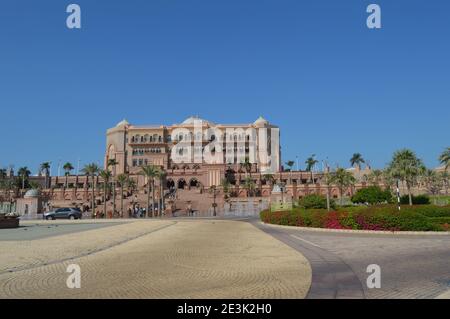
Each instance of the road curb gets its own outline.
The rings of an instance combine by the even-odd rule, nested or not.
[[[281,228],[302,230],[306,231],[315,232],[336,233],[357,234],[362,234],[385,235],[415,235],[426,236],[430,235],[434,236],[438,235],[443,236],[450,236],[450,232],[440,232],[432,231],[428,232],[412,231],[395,231],[397,232],[389,231],[381,231],[359,230],[335,229],[331,229],[317,228],[307,227],[289,226],[272,224],[266,223],[259,221],[259,223],[272,227],[277,227]]]

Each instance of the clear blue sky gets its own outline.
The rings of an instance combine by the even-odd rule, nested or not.
[[[300,157],[301,163],[314,152],[320,160],[328,157],[332,164],[346,165],[353,152],[359,152],[376,167],[382,167],[389,161],[394,150],[405,147],[413,149],[430,166],[437,166],[437,155],[450,145],[450,2],[446,0],[370,0],[135,0],[131,1],[81,0],[2,0],[0,7],[0,77],[1,143],[0,166],[28,166],[35,173],[40,162],[52,161],[54,174],[59,159],[76,164],[79,156],[82,163],[102,161],[105,147],[105,131],[124,118],[135,124],[174,124],[194,113],[217,123],[253,122],[260,114],[281,127],[284,161]],[[374,31],[366,27],[366,6],[371,3],[381,4],[383,29]],[[66,29],[66,5],[77,2],[82,8],[82,30]]]

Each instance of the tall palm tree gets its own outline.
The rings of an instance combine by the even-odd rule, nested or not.
[[[164,197],[164,181],[167,175],[167,174],[163,169],[159,169],[157,176],[159,180],[160,192],[159,214],[160,218],[165,208]]]
[[[382,180],[383,175],[383,171],[378,169],[375,169],[371,171],[368,176],[368,181],[374,186],[378,186]]]
[[[68,185],[68,176],[69,176],[71,171],[74,169],[73,165],[69,162],[68,162],[64,164],[63,168],[65,172],[65,186],[67,189]]]
[[[263,180],[267,181],[266,182],[267,184],[268,182],[271,187],[272,187],[275,181],[275,176],[273,174],[267,173],[262,176]]]
[[[120,163],[115,159],[109,159],[107,163],[107,169],[109,169],[109,167],[112,167],[112,180],[113,178],[112,185],[113,183],[112,188],[113,206],[113,215],[115,215],[116,211],[116,187],[115,183],[116,173],[116,166]]]
[[[45,188],[49,188],[48,182],[48,178],[50,173],[50,162],[45,162],[40,165],[40,171],[44,173],[45,177]]]
[[[418,158],[414,152],[408,149],[402,149],[394,153],[392,160],[388,165],[388,169],[393,177],[401,181],[406,184],[408,194],[409,198],[409,203],[412,207],[412,196],[411,189],[416,182],[418,177],[423,173],[424,169],[424,165],[422,161]]]
[[[31,172],[26,166],[24,167],[19,168],[18,172],[18,176],[21,178],[22,186],[22,190],[26,189],[25,188],[25,183],[29,176],[30,176]]]
[[[243,187],[247,190],[247,197],[253,197],[256,186],[252,178],[250,177],[245,178],[245,179]]]
[[[340,203],[342,206],[343,202],[343,198],[344,190],[349,187],[353,185],[356,181],[355,176],[354,178],[353,174],[342,168],[339,168],[331,175],[330,182],[338,187],[340,194]]]
[[[444,165],[446,171],[450,165],[450,147],[447,147],[439,157],[439,159],[440,163]]]
[[[291,161],[288,161],[284,164],[287,164],[285,165],[289,167],[289,171],[292,171],[292,169],[295,164],[295,162],[290,160]]]
[[[123,217],[124,213],[123,209],[124,207],[123,199],[124,195],[124,189],[128,182],[129,182],[129,178],[127,174],[119,174],[117,177],[117,182],[119,183],[120,189],[120,207],[121,217]]]
[[[91,197],[92,203],[92,213],[94,217],[95,215],[95,178],[99,171],[99,168],[97,164],[93,163],[83,166],[85,167],[81,170],[83,174],[84,174],[89,177],[91,177],[92,183],[91,192],[92,190],[92,199]]]
[[[228,200],[230,193],[231,189],[231,185],[230,181],[225,178],[221,180],[221,186],[226,200],[227,198]]]
[[[289,167],[289,179],[291,183],[292,181],[292,169],[295,164],[295,162],[291,160],[288,161],[284,164],[287,164],[285,165]]]
[[[0,169],[0,179],[5,179],[7,175],[7,170],[5,169]]]
[[[140,173],[146,177],[147,179],[147,206],[146,217],[148,217],[148,213],[150,209],[151,208],[152,212],[152,217],[155,217],[154,212],[155,214],[155,178],[157,178],[159,173],[159,167],[158,167],[154,165],[146,165],[148,166],[143,166]],[[152,192],[151,201],[151,206],[150,205],[150,192]]]
[[[110,171],[106,170],[102,170],[99,172],[99,176],[103,179],[103,200],[104,210],[103,208],[104,214],[104,218],[107,218],[107,195],[108,191],[109,181],[112,175]]]
[[[240,163],[240,168],[244,170],[247,173],[245,174],[250,174],[251,177],[252,164],[247,156],[244,161]]]
[[[439,173],[440,177],[440,178],[442,182],[444,190],[445,190],[445,194],[448,195],[449,182],[450,176],[449,172],[447,170]]]
[[[365,163],[365,161],[360,153],[354,153],[350,160],[350,163],[353,168],[355,165],[359,168],[357,169],[361,169],[361,164]]]
[[[426,169],[423,173],[423,182],[424,182],[429,193],[433,195],[435,195],[439,193],[441,185],[441,181],[440,176],[436,171],[430,169]]]
[[[313,154],[305,161],[306,167],[306,171],[310,172],[311,174],[311,183],[312,183],[314,179],[313,176],[313,170],[314,166],[319,162],[315,159],[315,154]]]

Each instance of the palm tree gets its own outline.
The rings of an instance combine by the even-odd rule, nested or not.
[[[71,171],[74,169],[73,165],[69,162],[68,162],[64,164],[63,168],[65,172],[65,186],[67,189],[68,185],[68,176],[69,176]]]
[[[117,177],[117,182],[119,183],[120,189],[120,195],[121,193],[120,202],[120,206],[121,216],[122,218],[124,213],[123,209],[124,207],[123,203],[124,191],[125,184],[126,186],[129,181],[129,179],[128,175],[124,174],[119,174]]]
[[[402,149],[394,153],[393,158],[389,165],[388,164],[388,169],[393,177],[407,184],[406,185],[409,198],[409,203],[412,207],[412,197],[411,190],[412,186],[416,183],[418,177],[422,174],[424,170],[424,166],[423,162],[419,159],[413,151],[406,149]]]
[[[446,171],[450,165],[450,147],[447,147],[440,156],[439,159],[440,163],[444,165]]]
[[[450,176],[449,172],[445,171],[441,172],[440,173],[440,178],[442,181],[443,187],[445,191],[445,194],[448,195],[449,182],[449,178]]]
[[[45,162],[40,165],[40,171],[44,173],[45,177],[45,188],[47,188],[49,187],[48,183],[48,179],[50,170],[50,164],[49,162]]]
[[[319,162],[315,159],[315,154],[313,154],[305,161],[306,167],[306,171],[307,171],[311,173],[311,181],[312,183],[314,179],[313,176],[313,170],[314,166]]]
[[[441,184],[440,175],[437,174],[436,171],[430,169],[426,169],[423,173],[423,180],[429,193],[433,195],[437,194],[439,193]]]
[[[286,166],[290,167],[289,168],[289,177],[291,183],[292,180],[292,169],[295,164],[295,162],[290,160],[285,163],[286,165]]]
[[[378,169],[375,169],[369,173],[368,177],[368,181],[374,186],[378,186],[380,183],[382,179],[383,175],[383,171]]]
[[[244,161],[240,163],[240,168],[244,170],[247,173],[245,174],[250,174],[251,177],[252,164],[247,156]]]
[[[324,183],[327,187],[326,193],[327,211],[329,211],[331,210],[330,197],[330,190],[332,182],[332,178],[327,165],[327,168],[324,174],[323,175],[324,179]]]
[[[146,217],[148,216],[148,212],[151,208],[152,210],[152,217],[155,217],[154,213],[155,211],[155,200],[154,202],[155,196],[155,178],[157,178],[159,173],[159,167],[158,167],[154,165],[146,165],[148,166],[143,166],[140,173],[146,177],[147,179],[147,206]],[[150,205],[150,192],[152,192],[151,203],[151,207]]]
[[[350,163],[352,167],[357,166],[360,171],[361,168],[361,164],[364,163],[365,163],[365,161],[360,153],[354,153],[350,160]]]
[[[3,179],[5,179],[7,175],[7,170],[5,169],[0,169],[0,180]]]
[[[295,162],[290,160],[291,161],[288,161],[284,164],[287,164],[285,165],[289,167],[289,171],[292,171],[292,168],[295,164]]]
[[[116,187],[115,183],[116,171],[116,166],[120,163],[114,159],[109,159],[107,162],[107,169],[109,169],[109,167],[113,167],[112,174],[112,180],[113,178],[112,185],[113,206],[113,215],[115,215],[116,211]]]
[[[247,190],[247,197],[251,196],[251,198],[254,194],[254,191],[256,187],[256,186],[252,178],[250,177],[245,178],[245,179],[243,187]]]
[[[18,172],[18,176],[21,178],[22,186],[22,190],[26,189],[25,188],[25,183],[29,176],[30,176],[31,172],[26,166],[24,167],[19,168]]]
[[[342,168],[338,168],[331,176],[330,181],[330,183],[334,184],[338,187],[340,194],[340,203],[342,206],[343,202],[343,198],[344,190],[349,187],[353,185],[356,181],[355,176],[354,178],[353,174]]]
[[[101,170],[99,173],[100,176],[103,180],[103,196],[104,214],[104,218],[107,218],[107,195],[109,183],[109,181],[112,175],[110,171],[106,170]]]
[[[95,178],[99,171],[99,168],[97,164],[93,163],[83,166],[85,167],[80,171],[92,179],[92,185],[91,189],[92,193],[92,213],[94,217],[95,215]]]
[[[159,211],[159,215],[161,218],[164,208],[165,205],[164,200],[164,181],[167,175],[167,174],[163,169],[159,169],[157,176],[159,180],[160,188],[160,198]]]
[[[274,175],[269,173],[267,173],[262,176],[263,180],[265,180],[267,184],[267,181],[271,187],[273,186],[275,179]]]

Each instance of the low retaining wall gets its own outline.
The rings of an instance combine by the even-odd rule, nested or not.
[[[16,228],[19,227],[19,218],[0,218],[0,229],[12,228]]]

